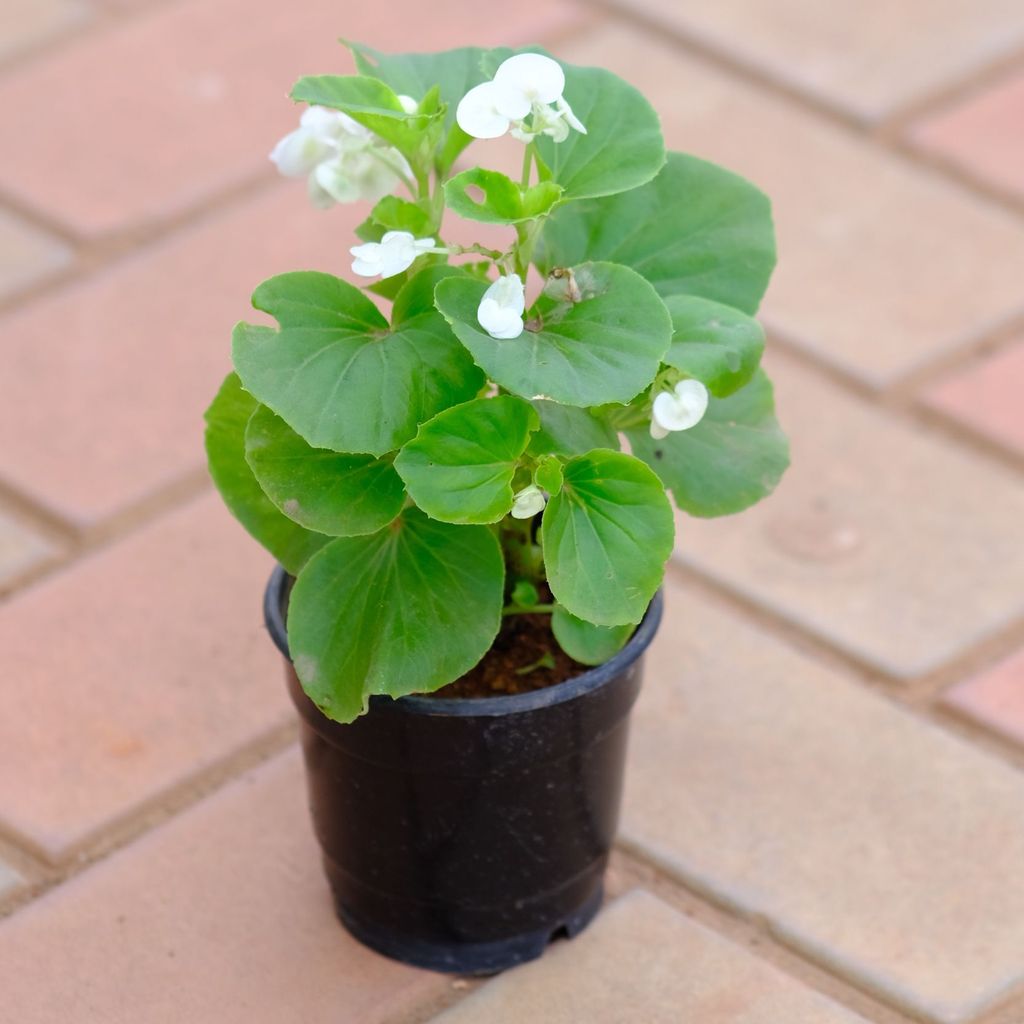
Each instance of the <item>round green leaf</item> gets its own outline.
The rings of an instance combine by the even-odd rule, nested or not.
[[[746,509],[772,492],[789,464],[788,442],[775,417],[772,387],[766,375],[760,369],[748,384],[727,398],[711,400],[704,418],[690,430],[669,434],[665,439],[653,440],[645,429],[627,432],[633,452],[654,469],[672,494],[678,507],[695,516],[710,517],[732,514]]]
[[[534,481],[537,486],[552,495],[558,493],[562,486],[564,479],[562,463],[558,457],[551,455],[546,455],[539,460],[534,472]]]
[[[467,219],[488,223],[513,224],[546,214],[558,200],[563,190],[553,182],[542,182],[523,191],[518,184],[502,173],[477,167],[463,172],[446,182],[444,188],[446,205],[458,215]],[[479,191],[481,198],[474,198],[475,191]]]
[[[383,234],[390,230],[406,231],[417,237],[426,237],[432,233],[432,224],[430,212],[421,204],[408,201],[393,195],[388,195],[379,200],[373,208],[369,218],[373,224],[381,228],[380,233],[363,240],[379,241]]]
[[[736,391],[750,380],[758,367],[764,347],[764,331],[756,320],[738,310],[697,296],[675,295],[664,300],[673,320],[674,334],[672,343],[663,361],[705,384],[713,395],[724,397]]]
[[[397,325],[422,313],[435,313],[434,293],[437,283],[447,277],[467,277],[466,271],[461,267],[448,264],[437,264],[423,268],[405,282],[395,298],[392,308],[392,323]]]
[[[574,616],[560,605],[556,604],[551,616],[551,627],[556,639],[563,651],[576,661],[586,665],[596,666],[604,663],[617,653],[629,639],[635,628],[634,624],[614,626],[599,626]]]
[[[440,282],[435,293],[436,303],[458,337],[492,380],[511,392],[529,399],[546,399],[577,407],[627,402],[652,382],[672,337],[671,319],[662,301],[650,285],[631,269],[607,263],[586,263],[572,269],[581,301],[557,303],[546,298],[537,304],[543,323],[536,330],[527,328],[518,339],[498,340],[491,337],[477,323],[477,312],[487,282],[451,278]]]
[[[440,128],[441,116],[439,112],[432,115],[406,113],[393,89],[379,79],[357,75],[353,76],[326,75],[302,77],[291,90],[291,98],[297,101],[340,110],[403,153],[407,158],[414,159],[426,132],[436,120]]]
[[[537,414],[528,403],[512,396],[475,400],[444,411],[421,427],[417,436],[402,449],[395,461],[395,466],[416,504],[434,519],[456,524],[497,522],[509,512],[514,498],[511,482],[519,460],[526,448],[530,432],[538,426]]]
[[[403,483],[389,462],[365,455],[349,455],[311,447],[280,418],[262,405],[249,420],[245,436],[245,455],[251,469],[264,492],[286,516],[308,529],[334,536],[351,536],[373,533],[392,521],[401,511],[405,497]]]
[[[442,170],[449,168],[460,152],[474,140],[454,124],[458,101],[473,87],[491,77],[482,70],[482,62],[489,51],[474,47],[466,47],[435,53],[387,54],[361,44],[347,42],[360,73],[385,81],[396,93],[420,99],[435,86],[439,87],[440,100],[446,105],[444,125],[448,137],[438,162]]]
[[[536,400],[531,403],[540,417],[540,429],[532,436],[528,450],[533,455],[553,454],[565,456],[572,456],[584,454],[596,448],[620,449],[618,436],[613,428],[588,410],[544,400]]]
[[[306,693],[328,718],[349,723],[366,710],[369,697],[375,694],[400,695],[435,691],[471,669],[489,649],[500,627],[503,602],[504,566],[500,547],[491,530],[478,526],[454,526],[429,520],[420,510],[409,508],[389,526],[370,536],[335,539],[304,567],[291,594],[288,615],[288,639],[295,670]]]
[[[587,130],[587,135],[571,130],[565,141],[557,142],[543,135],[536,139],[537,150],[553,181],[564,188],[564,199],[583,199],[614,194],[635,188],[653,179],[665,162],[665,150],[657,114],[640,92],[606,69],[562,64],[566,77],[564,97]]]
[[[257,287],[252,305],[278,319],[280,329],[238,324],[233,339],[233,362],[245,389],[279,415],[313,447],[379,456],[396,449],[415,434],[419,424],[445,408],[475,396],[485,379],[439,314],[427,312],[406,319],[390,328],[374,304],[354,286],[323,272],[297,272],[274,277]]]
[[[565,466],[563,489],[549,501],[542,518],[542,539],[548,584],[555,599],[573,614],[596,625],[613,626],[639,622],[662,580],[665,564],[672,550],[674,535],[673,514],[662,484],[651,470],[629,454],[600,450],[570,460]]]
[[[666,165],[652,182],[630,192],[605,199],[560,206],[545,223],[535,257],[542,270],[571,265],[583,259],[609,260],[632,267],[650,281],[661,295],[692,294],[716,301],[751,314],[755,312],[765,291],[775,262],[775,246],[769,199],[749,182],[719,167],[688,155],[670,152]]]
[[[297,573],[312,554],[328,542],[330,538],[303,528],[280,512],[261,489],[245,458],[245,435],[247,423],[259,406],[256,400],[243,389],[236,373],[227,376],[205,415],[206,425],[205,442],[210,474],[227,507],[249,533],[291,573]]]

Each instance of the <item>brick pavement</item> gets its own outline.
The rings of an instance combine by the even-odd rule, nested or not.
[[[630,1021],[999,1024],[1024,1023],[1024,320],[1024,14],[1015,0],[869,0],[856,6],[773,0],[681,5],[662,0],[527,1],[507,19],[470,0],[396,1],[387,10],[315,0],[9,0],[0,18],[0,339],[0,831],[0,1017],[34,1024],[181,1021],[353,1022]],[[356,211],[310,212],[299,187],[274,181],[264,154],[295,116],[284,94],[297,73],[345,67],[336,34],[382,45],[397,24],[400,48],[538,40],[569,60],[607,64],[646,89],[661,113],[670,144],[733,165],[775,197],[782,265],[764,306],[783,421],[793,435],[795,467],[775,498],[750,515],[717,522],[682,521],[668,589],[670,626],[653,654],[636,722],[614,901],[584,937],[503,978],[468,986],[394,965],[358,947],[334,924],[309,832],[289,710],[259,617],[259,587],[269,562],[218,507],[203,474],[200,414],[227,363],[229,330],[259,278],[300,265],[339,271]]]

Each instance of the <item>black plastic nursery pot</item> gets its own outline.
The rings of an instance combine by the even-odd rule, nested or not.
[[[660,591],[628,644],[607,663],[557,685],[528,693],[475,699],[452,699],[428,696],[372,697],[366,714],[347,726],[327,719],[302,690],[290,662],[284,624],[289,578],[279,566],[267,586],[264,610],[269,633],[286,660],[286,679],[299,715],[313,822],[338,915],[347,929],[364,944],[396,960],[444,972],[485,975],[540,956],[552,938],[577,935],[595,915],[601,903],[604,873],[618,822],[630,712],[640,689],[643,657],[659,626],[663,606]]]

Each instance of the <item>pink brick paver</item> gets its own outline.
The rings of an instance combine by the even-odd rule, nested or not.
[[[875,121],[959,79],[1017,51],[1024,41],[1024,10],[1018,0],[865,0],[855,4],[811,2],[807,0],[717,0],[713,3],[688,4],[670,0],[616,0],[622,7],[638,10],[727,55],[865,121]]]
[[[0,859],[0,899],[6,897],[20,885],[21,881],[21,877],[15,869]]]
[[[1024,650],[1021,650],[974,677],[959,684],[947,692],[942,701],[946,706],[1024,746]]]
[[[0,209],[0,300],[5,299],[21,290],[70,264],[72,257],[70,249],[59,240],[31,226],[6,210]]]
[[[218,499],[207,495],[111,548],[97,553],[64,574],[35,586],[6,604],[0,616],[0,821],[54,861],[141,805],[290,720],[277,654],[262,629],[259,602],[271,563],[221,507]]]
[[[334,917],[306,810],[299,758],[293,750],[240,779],[224,791],[0,924],[0,987],[3,1019],[26,1024],[313,1024],[375,1024],[395,1017],[445,984],[435,976],[397,965],[368,951],[349,938]]]
[[[865,1020],[767,966],[739,946],[729,943],[643,890],[633,890],[606,909],[589,930],[573,942],[555,946],[546,957],[493,980],[454,1008],[431,1020],[431,1024],[611,1024],[864,1024]]]
[[[10,373],[0,376],[0,476],[61,516],[83,527],[114,514],[203,464],[202,413],[230,365],[230,333],[236,320],[255,315],[249,301],[252,290],[265,276],[302,267],[340,273],[353,227],[364,214],[352,207],[324,213],[309,207],[301,184],[287,182],[69,289],[47,303],[30,306],[3,324],[4,345]]]
[[[664,630],[649,652],[644,688],[634,713],[623,825],[628,843],[719,904],[766,921],[771,932],[804,955],[928,1023],[965,1024],[1024,984],[1024,774],[865,689],[696,592],[669,583],[665,602],[674,630]]]
[[[286,94],[300,74],[344,73],[351,65],[337,38],[341,36],[380,45],[428,49],[478,42],[484,45],[533,41],[569,27],[579,11],[563,0],[526,0],[511,17],[496,18],[487,6],[467,0],[442,0],[426,6],[407,0],[389,5],[385,21],[374,4],[339,4],[333,0],[289,4],[270,0],[191,0],[160,5],[118,28],[91,36],[0,81],[0,136],[8,140],[32,138],[32,145],[7,146],[0,168],[0,188],[62,222],[79,235],[91,237],[121,230],[137,222],[172,217],[208,196],[270,168],[266,156],[276,139],[294,126],[298,111]],[[47,110],[62,110],[61,131],[38,132],[39,97],[46,97]],[[74,173],[67,173],[67,154],[74,154]]]
[[[20,520],[12,517],[0,508],[0,594],[4,589],[5,585],[21,574],[57,554],[58,549],[56,545],[31,529]]]
[[[0,61],[16,53],[25,47],[40,43],[50,36],[85,22],[90,17],[90,8],[86,0],[4,0],[0,10]]]
[[[926,392],[925,399],[928,405],[958,420],[972,429],[1024,456],[1024,336],[994,354],[984,358],[972,366],[942,379]]]
[[[970,94],[963,100],[916,125],[910,133],[911,139],[925,150],[934,153],[982,180],[1019,197],[1024,197],[1024,71],[1016,71],[980,92]]]

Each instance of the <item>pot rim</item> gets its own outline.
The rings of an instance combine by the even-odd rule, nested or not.
[[[604,686],[638,660],[653,640],[661,621],[663,612],[663,590],[658,588],[644,616],[626,645],[609,660],[561,683],[524,693],[480,698],[446,698],[415,694],[394,698],[387,695],[374,695],[369,699],[374,710],[419,715],[431,715],[455,717],[501,716],[532,711],[566,702]],[[284,609],[289,574],[279,563],[273,570],[264,593],[263,610],[266,627],[274,644],[290,664],[291,660],[287,639]]]

